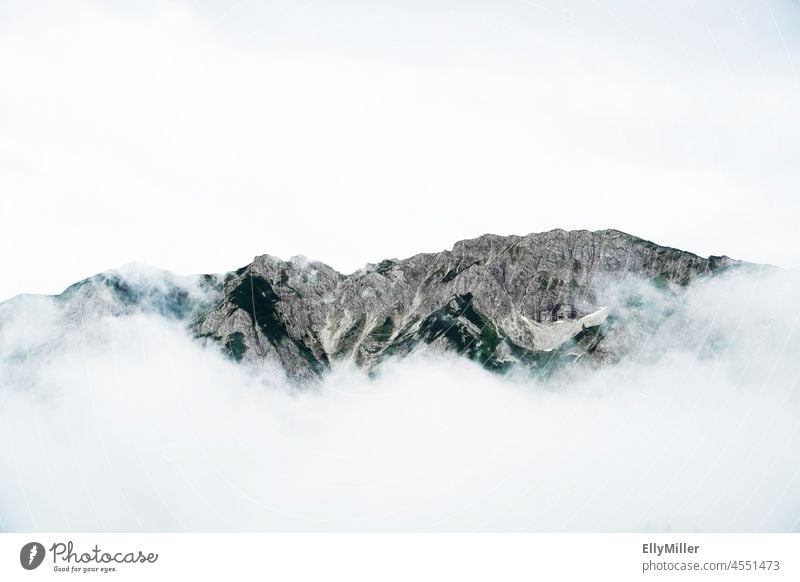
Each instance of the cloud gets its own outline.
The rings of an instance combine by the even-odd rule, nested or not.
[[[647,330],[651,321],[637,321],[649,338],[632,357],[618,365],[591,372],[577,368],[546,380],[518,374],[500,378],[462,359],[427,353],[388,364],[375,379],[341,365],[319,385],[303,389],[290,386],[274,368],[247,369],[192,341],[181,323],[143,314],[100,318],[71,326],[56,348],[36,350],[55,334],[12,333],[9,316],[0,328],[0,526],[3,531],[93,530],[321,531],[797,531],[800,527],[800,481],[796,461],[800,453],[797,282],[789,276],[740,274],[693,285],[664,325]],[[25,316],[36,329],[58,330],[58,313],[37,307]],[[638,290],[616,288],[617,298]]]
[[[704,2],[701,7],[671,2],[631,2],[368,3],[346,0],[332,9],[320,2],[237,3],[215,8],[195,3],[56,3],[3,2],[0,14],[0,109],[10,114],[0,117],[0,189],[14,201],[14,210],[0,217],[0,246],[17,250],[5,265],[16,274],[0,281],[0,298],[28,291],[56,292],[74,280],[134,257],[179,272],[223,272],[265,252],[282,256],[301,253],[345,271],[386,258],[442,249],[459,239],[490,232],[523,234],[555,228],[618,228],[686,250],[792,266],[799,264],[796,249],[797,184],[798,84],[796,70],[798,6],[794,3]]]

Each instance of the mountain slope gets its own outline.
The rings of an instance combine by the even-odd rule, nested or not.
[[[179,277],[165,271],[134,265],[99,274],[77,283],[55,297],[19,296],[0,305],[0,356],[11,361],[47,359],[64,340],[68,329],[79,329],[88,319],[142,313],[156,315],[181,324],[199,341],[246,365],[276,364],[298,382],[316,379],[337,362],[349,362],[372,373],[386,360],[428,350],[460,354],[497,373],[517,367],[541,375],[568,363],[604,365],[638,353],[668,321],[671,337],[680,337],[680,328],[692,325],[674,315],[686,289],[694,282],[746,264],[723,257],[704,258],[614,230],[592,232],[555,230],[521,237],[488,235],[456,243],[451,250],[382,261],[345,276],[324,264],[297,257],[286,261],[264,254],[242,268],[226,274]]]
[[[614,230],[592,232],[555,230],[521,237],[488,235],[456,243],[452,250],[418,255],[402,260],[386,260],[345,276],[324,264],[303,259],[281,260],[265,254],[223,279],[220,302],[192,325],[197,338],[217,343],[235,360],[254,363],[266,360],[278,362],[290,376],[300,380],[315,378],[337,361],[350,361],[371,371],[389,356],[402,356],[423,348],[460,353],[492,370],[504,371],[518,363],[541,369],[554,362],[585,358],[599,363],[617,360],[630,346],[619,328],[635,326],[640,317],[628,318],[626,325],[620,322],[618,310],[609,306],[609,288],[621,281],[641,281],[667,295],[698,278],[713,275],[739,263],[723,256],[704,258]],[[613,350],[601,349],[610,343],[616,346]]]

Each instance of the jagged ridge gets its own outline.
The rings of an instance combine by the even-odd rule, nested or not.
[[[725,257],[704,258],[614,230],[592,232],[555,230],[521,237],[489,235],[456,243],[451,250],[382,261],[345,276],[325,264],[297,257],[286,261],[264,254],[242,268],[226,274],[179,277],[163,271],[135,266],[100,274],[73,285],[54,298],[61,327],[79,325],[84,318],[147,312],[184,322],[198,340],[218,347],[232,359],[250,365],[276,363],[292,378],[301,382],[318,378],[335,363],[349,361],[371,373],[390,357],[402,357],[421,349],[456,353],[474,360],[487,369],[502,373],[520,365],[541,375],[559,364],[576,361],[602,365],[619,360],[655,329],[668,311],[657,313],[639,297],[611,298],[606,289],[620,279],[637,281],[662,294],[675,295],[697,278],[709,276],[743,264]],[[45,300],[34,296],[21,296],[0,305],[0,330],[17,316],[19,302]],[[61,341],[57,332],[35,349],[45,358]]]
[[[232,358],[246,362],[277,361],[294,379],[315,379],[336,361],[348,360],[370,371],[391,356],[403,356],[421,348],[455,352],[475,360],[488,369],[503,372],[520,363],[540,370],[553,361],[571,361],[587,356],[599,362],[611,361],[616,356],[598,349],[608,327],[609,309],[601,303],[600,291],[613,279],[630,278],[645,280],[663,289],[688,285],[693,279],[717,273],[739,263],[726,257],[704,258],[614,230],[592,232],[555,230],[521,237],[488,235],[456,243],[452,250],[418,255],[402,260],[384,260],[346,276],[324,264],[299,258],[284,261],[266,254],[224,278],[220,302],[193,325],[197,337],[219,343]]]

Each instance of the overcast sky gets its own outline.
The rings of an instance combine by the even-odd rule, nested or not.
[[[451,247],[456,240],[486,233],[519,234],[556,228],[616,228],[703,255],[718,254],[800,268],[800,139],[800,5],[796,0],[467,1],[395,1],[277,2],[38,2],[0,1],[0,292],[0,300],[22,292],[56,293],[80,278],[134,260],[182,273],[226,271],[248,263],[255,254],[306,255],[348,273],[368,262]]]

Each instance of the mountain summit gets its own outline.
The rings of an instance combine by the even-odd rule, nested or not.
[[[403,260],[384,260],[346,276],[324,264],[303,259],[284,261],[265,254],[223,279],[220,302],[192,326],[198,337],[219,343],[234,359],[252,362],[271,360],[279,362],[291,377],[306,379],[319,375],[334,362],[348,360],[371,371],[389,356],[403,356],[420,349],[434,349],[459,353],[494,371],[504,371],[519,363],[538,369],[555,362],[584,358],[607,362],[620,355],[601,349],[618,311],[610,305],[609,288],[616,282],[631,280],[644,281],[665,292],[739,264],[726,257],[703,258],[614,230],[592,232],[556,230],[524,236],[487,235],[456,243],[452,250],[417,255]]]
[[[273,362],[298,382],[316,379],[337,362],[350,362],[371,372],[388,359],[426,350],[455,353],[468,358],[493,371],[504,372],[518,366],[540,374],[566,363],[601,365],[615,362],[634,352],[669,317],[683,290],[693,282],[745,264],[724,256],[703,258],[688,252],[662,246],[616,230],[590,231],[556,230],[524,236],[487,235],[456,243],[451,250],[416,255],[403,260],[387,259],[345,276],[323,263],[296,257],[286,261],[264,254],[248,265],[228,274],[181,278],[166,272],[132,266],[98,275],[73,285],[55,298],[63,325],[74,325],[88,317],[150,311],[184,323],[198,341],[218,347],[234,360],[251,365]],[[17,301],[33,301],[32,296],[21,296],[0,305],[0,330],[10,321]],[[46,355],[49,343],[58,342],[57,333],[38,348]]]

